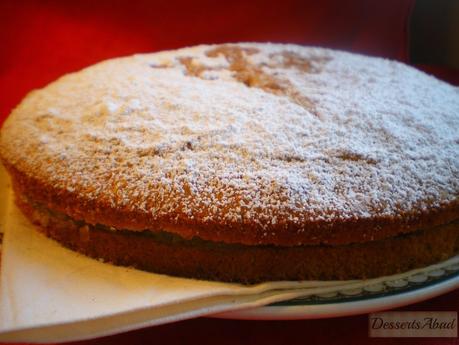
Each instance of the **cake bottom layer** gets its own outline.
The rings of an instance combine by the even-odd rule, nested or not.
[[[40,205],[32,204],[23,198],[17,197],[16,202],[25,215],[46,235],[67,247],[91,257],[122,266],[129,266],[157,273],[200,279],[246,283],[244,284],[282,280],[335,280],[362,279],[394,274],[429,265],[446,259],[459,253],[459,221],[383,240],[338,246],[329,246],[323,245],[286,247],[270,245],[251,246],[207,241],[195,238],[190,241],[165,232],[115,230],[99,225],[92,225],[72,219],[66,215],[49,210]]]

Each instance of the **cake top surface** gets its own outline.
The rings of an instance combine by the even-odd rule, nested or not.
[[[258,244],[282,231],[304,232],[310,224],[320,224],[328,228],[334,224],[372,218],[391,219],[437,209],[457,202],[459,193],[459,89],[398,62],[325,49],[293,45],[245,43],[195,47],[109,60],[63,77],[42,89],[31,92],[4,123],[0,139],[0,153],[6,163],[60,191],[77,195],[80,200],[95,200],[108,207],[145,216],[150,223],[212,226],[219,223],[234,229],[244,229],[245,224],[258,233]]]

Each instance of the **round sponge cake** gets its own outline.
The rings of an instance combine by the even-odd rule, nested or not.
[[[349,279],[389,274],[432,263],[458,253],[459,247],[459,89],[398,62],[319,48],[277,44],[244,43],[195,47],[109,60],[63,77],[42,89],[31,92],[7,119],[0,133],[0,156],[13,181],[18,205],[47,235],[78,251],[116,263],[159,272],[198,278],[248,282],[283,279]]]

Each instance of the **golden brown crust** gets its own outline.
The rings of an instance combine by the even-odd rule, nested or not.
[[[175,233],[185,238],[190,238],[197,236],[205,240],[220,242],[253,245],[262,242],[269,244],[284,246],[294,246],[300,244],[314,245],[321,244],[341,245],[352,243],[363,243],[387,238],[416,231],[420,229],[446,224],[459,218],[459,203],[453,203],[442,208],[438,208],[410,214],[404,214],[398,218],[385,218],[355,219],[344,222],[331,224],[317,222],[300,229],[291,227],[286,230],[276,232],[275,226],[269,236],[269,242],[249,225],[236,229],[217,224],[201,226],[190,223],[168,223],[166,218],[163,222],[154,222],[145,214],[137,214],[103,203],[98,200],[86,200],[79,198],[81,194],[57,189],[19,171],[6,163],[7,169],[12,177],[13,185],[17,194],[22,194],[39,203],[46,205],[49,209],[62,212],[75,219],[84,221],[90,224],[101,224],[121,229],[136,230],[156,229]]]
[[[249,283],[280,280],[317,280],[352,279],[369,278],[393,274],[428,265],[448,258],[459,252],[459,226],[458,222],[388,239],[366,243],[336,246],[298,246],[294,247],[230,245],[205,241],[190,241],[182,239],[178,241],[159,240],[147,232],[115,231],[106,230],[91,226],[79,224],[64,215],[56,216],[33,206],[17,198],[17,204],[30,220],[36,224],[44,234],[56,240],[65,246],[89,256],[107,261],[118,265],[131,266],[153,272],[202,279]]]

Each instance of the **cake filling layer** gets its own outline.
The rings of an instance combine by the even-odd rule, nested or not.
[[[194,278],[247,283],[281,280],[315,280],[360,279],[389,275],[432,264],[451,257],[459,252],[459,221],[382,240],[338,246],[320,245],[305,245],[289,247],[269,245],[246,245],[215,242],[195,238],[188,240],[164,231],[135,231],[119,230],[102,225],[93,225],[72,219],[64,214],[25,202],[23,198],[17,198],[17,203],[24,213],[43,233],[67,247],[94,258],[123,266],[131,266],[151,272]]]

